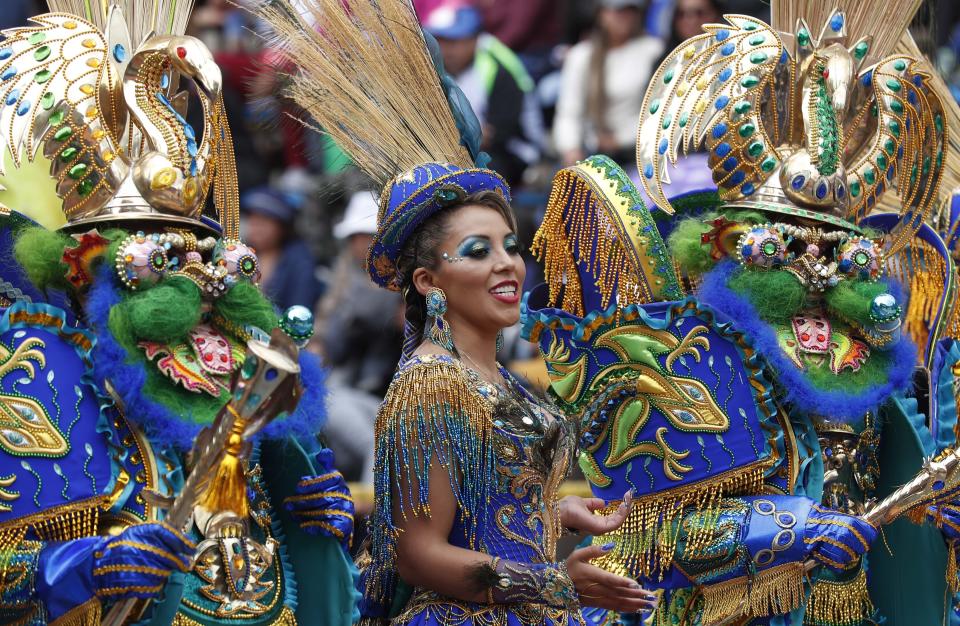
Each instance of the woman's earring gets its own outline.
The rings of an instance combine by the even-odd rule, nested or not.
[[[447,299],[445,293],[442,289],[434,287],[429,290],[425,296],[428,321],[428,338],[436,345],[454,354],[455,350],[451,329],[443,316],[447,310]]]
[[[496,340],[496,353],[499,354],[503,350],[504,346],[504,334],[502,329],[497,333]]]

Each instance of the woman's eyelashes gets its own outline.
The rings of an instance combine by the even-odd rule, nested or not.
[[[520,255],[523,251],[523,246],[516,235],[510,234],[504,240],[504,248],[509,255]]]
[[[461,257],[477,259],[482,259],[490,255],[491,247],[489,240],[485,238],[472,237],[465,240],[460,246],[457,251],[457,256]]]

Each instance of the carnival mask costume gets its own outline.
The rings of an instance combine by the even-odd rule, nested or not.
[[[501,385],[487,383],[459,357],[455,335],[444,321],[446,300],[440,289],[419,296],[400,262],[402,250],[423,222],[480,191],[492,192],[509,202],[509,190],[499,174],[482,168],[486,156],[479,153],[479,126],[463,95],[442,68],[435,42],[423,35],[409,1],[343,3],[339,0],[314,0],[302,17],[292,8],[295,3],[264,3],[263,17],[273,25],[299,74],[291,79],[291,95],[383,187],[376,234],[369,253],[368,270],[374,282],[388,289],[404,290],[408,308],[422,308],[428,321],[419,328],[409,314],[404,357],[378,416],[375,476],[376,507],[371,524],[371,547],[364,561],[362,614],[366,623],[391,621],[395,624],[582,624],[573,583],[555,553],[559,527],[557,490],[572,461],[573,436],[563,421],[555,420],[501,368]],[[448,541],[450,545],[495,557],[476,582],[486,592],[487,602],[466,602],[446,597],[426,588],[407,588],[398,577],[396,547],[403,516],[430,517],[431,466],[445,472],[458,506]],[[432,341],[453,355],[412,356],[420,341]],[[465,261],[446,254],[439,263]]]
[[[904,31],[915,8],[883,3],[773,2],[773,26],[734,14],[674,50],[654,75],[644,101],[637,146],[640,181],[661,212],[650,214],[627,175],[604,157],[593,157],[559,173],[535,247],[544,259],[549,284],[527,295],[523,332],[542,349],[556,400],[581,426],[581,466],[595,494],[615,505],[627,485],[639,495],[631,517],[621,530],[595,541],[617,543],[604,565],[666,589],[657,624],[771,623],[833,625],[867,625],[883,615],[893,624],[939,623],[952,608],[944,583],[957,587],[954,555],[955,496],[944,482],[915,483],[919,504],[884,531],[888,549],[874,544],[875,527],[907,492],[873,506],[920,471],[923,457],[950,456],[955,441],[957,373],[955,269],[944,238],[924,222],[939,212],[940,186],[950,158],[947,122],[956,116]],[[666,199],[667,163],[683,151],[704,145],[718,190]],[[894,212],[875,210],[882,199]]]
[[[295,340],[306,340],[313,324],[307,311],[290,311],[280,317],[259,290],[256,252],[239,241],[236,179],[231,140],[220,95],[221,75],[210,53],[198,40],[183,35],[192,4],[174,0],[90,2],[61,1],[23,27],[5,31],[0,47],[0,142],[2,315],[0,319],[0,445],[2,561],[0,565],[0,619],[7,624],[249,624],[349,624],[355,603],[347,546],[352,528],[352,500],[328,450],[322,450],[315,438],[324,416],[322,373],[317,362],[297,355]],[[185,120],[189,81],[203,111],[204,128],[195,129]],[[202,214],[211,194],[217,214]]]

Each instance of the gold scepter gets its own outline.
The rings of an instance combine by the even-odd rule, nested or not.
[[[193,467],[179,494],[170,502],[164,521],[185,532],[192,519],[195,507],[199,505],[212,512],[230,511],[244,518],[249,512],[243,462],[249,452],[251,438],[275,418],[295,408],[302,390],[299,380],[298,347],[279,327],[271,335],[269,344],[257,339],[249,339],[242,367],[233,375],[230,400],[220,411],[212,424],[201,432],[191,453]],[[115,604],[101,622],[105,626],[120,626],[132,617],[140,617],[149,604],[150,600],[128,599]],[[153,494],[150,499],[157,501],[163,499]]]

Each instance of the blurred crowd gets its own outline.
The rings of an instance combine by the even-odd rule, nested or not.
[[[376,288],[363,270],[367,247],[376,228],[377,193],[333,142],[306,130],[294,120],[305,115],[283,97],[284,66],[258,21],[247,11],[228,0],[198,0],[189,32],[210,47],[224,73],[224,96],[235,143],[243,214],[243,236],[259,253],[265,291],[283,308],[299,303],[316,311],[317,331],[310,348],[323,356],[330,368],[330,421],[325,434],[349,480],[370,480],[372,468],[373,420],[400,355],[403,315],[400,295]],[[447,70],[465,93],[484,127],[483,149],[492,157],[491,165],[510,181],[524,241],[530,241],[546,202],[550,181],[557,168],[601,151],[633,171],[637,121],[648,80],[668,52],[728,12],[770,19],[767,0],[412,0],[425,30],[437,38]],[[960,99],[960,1],[932,0],[920,14],[915,34]],[[38,0],[3,0],[0,29],[22,24],[45,8]],[[523,375],[525,361],[536,362],[529,346],[513,332],[500,357]],[[692,167],[680,177],[687,189],[709,185],[709,168]],[[530,265],[527,289],[540,278],[536,266]]]

